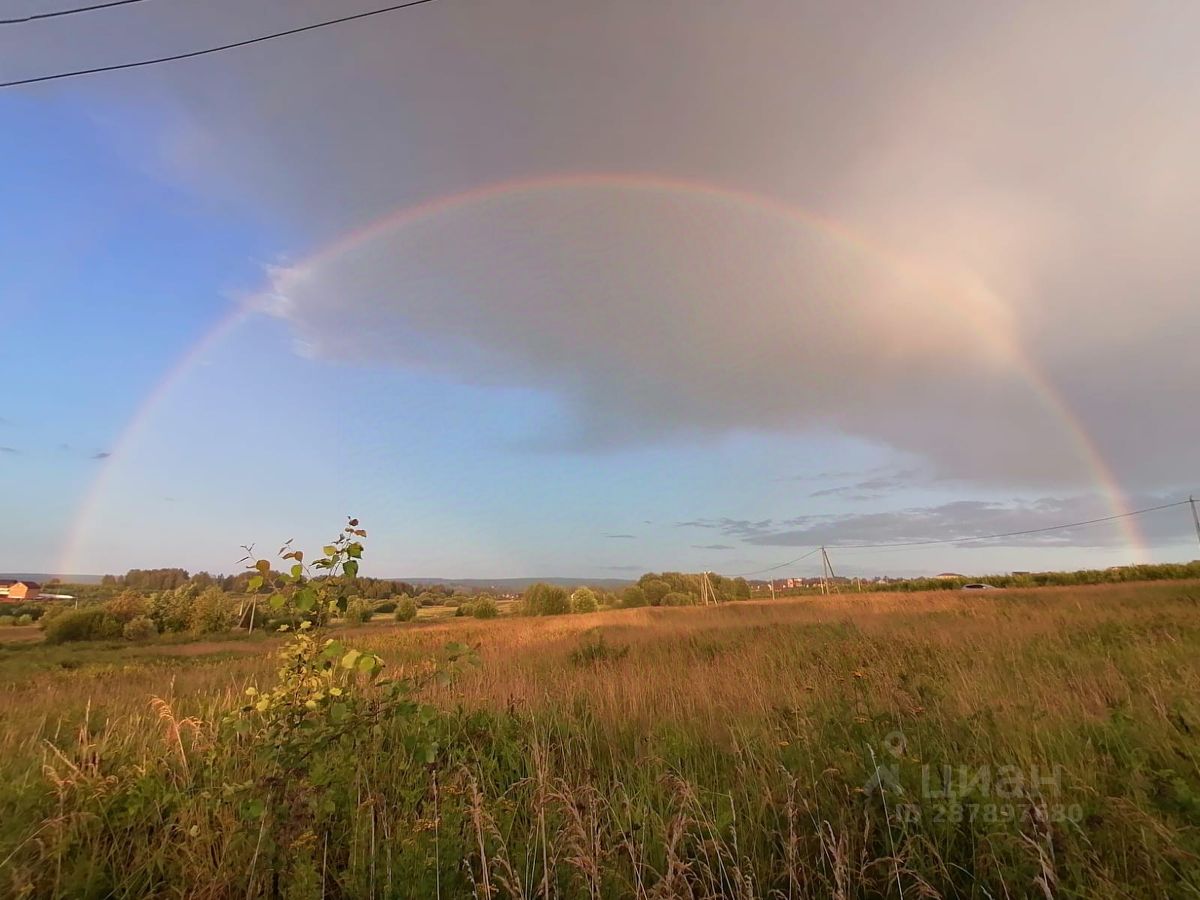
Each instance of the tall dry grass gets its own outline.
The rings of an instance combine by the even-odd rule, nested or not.
[[[862,595],[708,608],[650,608],[577,616],[361,626],[338,636],[384,655],[394,670],[422,666],[449,640],[477,644],[480,666],[422,698],[441,712],[425,724],[439,743],[436,763],[423,764],[402,721],[365,736],[353,746],[353,765],[323,769],[311,795],[318,813],[292,829],[274,812],[248,819],[231,789],[263,775],[224,744],[212,725],[273,668],[265,646],[231,643],[185,659],[169,646],[137,652],[19,648],[0,655],[0,890],[16,896],[677,897],[1196,897],[1200,880],[1200,585],[1169,583],[994,592]]]

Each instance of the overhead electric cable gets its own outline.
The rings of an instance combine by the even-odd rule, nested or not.
[[[801,561],[814,555],[822,549],[820,546],[797,558],[772,566],[748,572],[740,573],[729,577],[744,577],[751,575],[777,570]]]
[[[410,0],[406,2],[320,22],[220,45],[181,53],[130,62],[57,73],[10,81],[0,82],[0,89],[45,82],[80,76],[155,65],[212,54],[275,39],[396,11],[433,2],[435,0]]]
[[[17,18],[0,19],[0,25],[18,24],[22,23],[65,16],[141,2],[144,0],[108,0],[108,2],[97,3],[87,6],[32,14]]]

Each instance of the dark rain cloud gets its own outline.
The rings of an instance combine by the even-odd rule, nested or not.
[[[457,382],[535,389],[557,400],[565,411],[550,444],[586,453],[646,444],[714,442],[731,433],[843,433],[921,461],[932,477],[1066,496],[1098,482],[1097,452],[1130,488],[1161,491],[1193,478],[1200,417],[1190,415],[1200,374],[1195,210],[1200,207],[1200,83],[1193,37],[1200,29],[1200,4],[1081,5],[1033,3],[766,2],[751,15],[739,4],[674,5],[621,0],[602,4],[432,4],[372,21],[125,76],[99,76],[60,88],[114,114],[96,117],[115,149],[161,177],[250,218],[297,224],[297,252],[326,245],[404,206],[493,183],[565,171],[634,171],[745,189],[809,211],[797,219],[705,194],[607,185],[525,192],[415,220],[320,266],[273,270],[274,309],[312,356],[420,369]],[[145,4],[109,11],[85,28],[0,32],[0,56],[10,77],[42,73],[54,58],[82,67],[145,55],[146,48],[183,49],[312,21],[312,3],[214,1],[206,4]],[[118,111],[137,109],[136,144]]]

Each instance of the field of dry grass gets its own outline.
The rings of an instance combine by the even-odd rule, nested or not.
[[[419,757],[405,722],[383,723],[347,743],[354,764],[343,767],[313,755],[313,816],[289,825],[274,811],[244,816],[230,788],[265,776],[214,728],[222,715],[240,704],[246,687],[271,681],[278,638],[125,648],[6,645],[0,657],[0,892],[16,896],[675,897],[1197,897],[1200,879],[1200,584],[1173,582],[977,593],[865,594],[701,608],[650,608],[542,618],[420,620],[338,629],[339,640],[380,653],[392,674],[422,670],[450,640],[474,645],[479,665],[423,692],[422,726],[437,742],[432,764]]]

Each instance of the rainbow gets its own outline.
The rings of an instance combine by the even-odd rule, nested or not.
[[[422,219],[518,195],[586,189],[617,189],[647,193],[699,197],[774,216],[816,230],[887,263],[895,272],[914,272],[914,263],[867,235],[847,228],[844,224],[765,195],[738,188],[691,179],[645,173],[589,172],[542,175],[490,183],[405,206],[325,245],[288,270],[293,273],[311,271],[356,248]],[[204,354],[259,311],[276,289],[273,285],[234,307],[184,353],[147,395],[126,424],[101,469],[85,493],[63,545],[58,571],[75,571],[80,548],[99,511],[100,502],[126,450],[134,446],[161,405]],[[1125,517],[1130,510],[1119,483],[1086,429],[1057,388],[1029,356],[1009,340],[1005,354],[1047,410],[1061,423],[1113,514]],[[984,331],[984,317],[1009,308],[977,280],[961,299],[974,306],[980,332]],[[1140,558],[1145,557],[1146,544],[1132,516],[1118,520],[1127,547]]]

